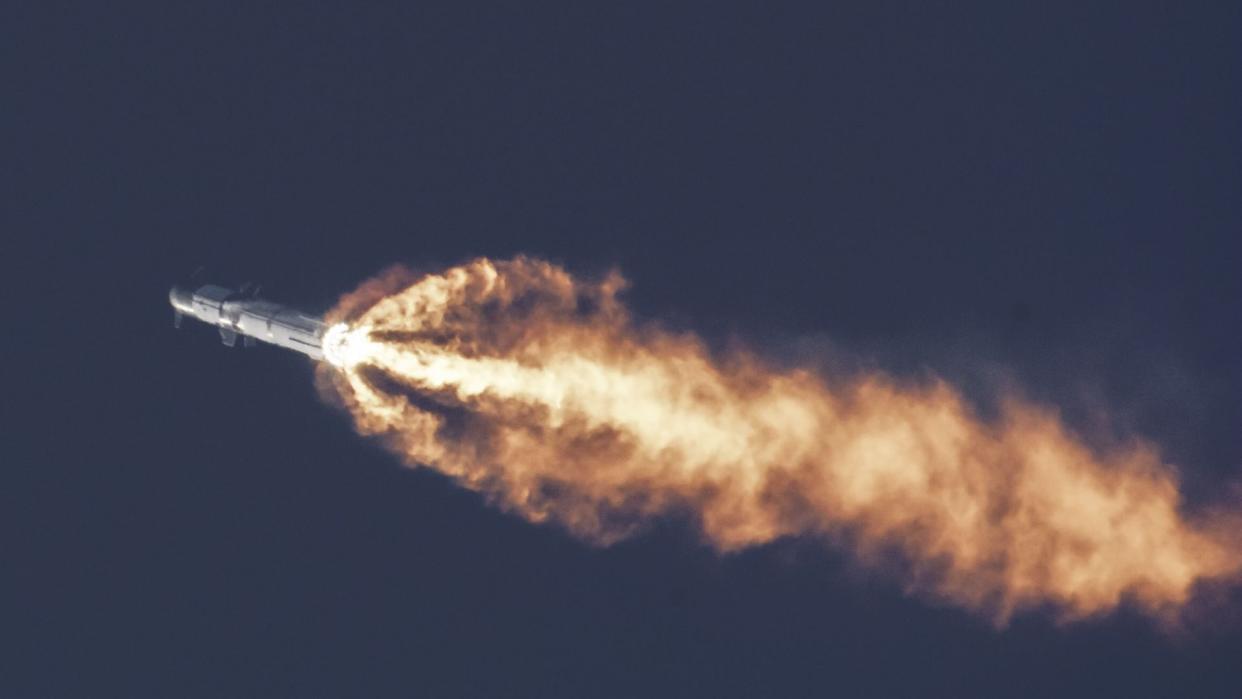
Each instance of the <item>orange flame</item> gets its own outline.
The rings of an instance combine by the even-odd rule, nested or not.
[[[1050,606],[1068,620],[1106,613],[1129,599],[1153,615],[1166,616],[1184,606],[1200,582],[1233,578],[1242,566],[1242,551],[1205,517],[1195,521],[1181,515],[1175,474],[1145,442],[1101,454],[1083,445],[1047,410],[1011,398],[996,421],[980,420],[957,392],[942,382],[911,388],[874,374],[837,386],[808,371],[775,371],[744,351],[715,358],[697,338],[636,324],[616,296],[626,283],[615,273],[601,280],[579,280],[551,263],[520,257],[510,261],[480,260],[421,278],[394,269],[344,299],[335,315],[346,322],[333,333],[325,377],[365,435],[381,435],[406,462],[439,470],[533,522],[554,521],[587,540],[606,544],[628,535],[655,516],[688,512],[711,544],[725,552],[794,535],[819,535],[848,542],[864,562],[897,552],[912,570],[910,589],[990,615],[1002,625],[1015,611]]]

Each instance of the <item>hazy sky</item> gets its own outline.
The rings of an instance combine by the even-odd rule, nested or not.
[[[1,15],[6,73],[4,255],[11,270],[5,440],[6,594],[0,684],[12,696],[1237,696],[1242,601],[1237,596],[1175,640],[1131,612],[1062,628],[1036,612],[1000,632],[973,615],[906,597],[895,577],[860,572],[825,542],[790,541],[720,558],[679,521],[607,550],[503,514],[430,472],[405,470],[318,399],[306,360],[271,348],[230,352],[202,327],[173,332],[166,288],[202,264],[222,281],[260,280],[270,296],[315,310],[394,261],[434,269],[478,255],[538,254],[587,274],[618,265],[634,283],[627,297],[638,313],[722,342],[743,342],[775,358],[951,377],[982,405],[1005,382],[1055,406],[1093,441],[1141,434],[1161,444],[1195,502],[1219,500],[1242,469],[1242,289],[1237,241],[1242,168],[1239,11],[1228,3],[1196,8],[1033,3],[1027,11],[864,2],[754,5],[409,3],[381,9],[354,4],[17,4]]]

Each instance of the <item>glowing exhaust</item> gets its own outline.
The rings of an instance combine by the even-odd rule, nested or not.
[[[340,398],[361,433],[378,436],[407,463],[434,468],[531,522],[555,522],[584,539],[605,544],[631,534],[655,517],[687,516],[711,545],[726,552],[788,536],[821,536],[874,566],[896,554],[904,563],[906,589],[985,614],[1001,624],[1017,611],[1049,606],[1068,620],[1106,613],[1127,601],[1160,618],[1175,615],[1203,582],[1236,578],[1242,558],[1225,519],[1182,513],[1176,475],[1149,443],[1137,442],[1103,453],[1087,447],[1048,409],[1009,397],[998,420],[983,421],[954,388],[938,380],[911,387],[877,373],[834,384],[809,371],[777,371],[747,351],[715,356],[697,338],[634,322],[617,296],[625,281],[618,275],[584,281],[543,260],[482,260],[423,277],[395,270],[343,298],[324,337],[321,379]]]

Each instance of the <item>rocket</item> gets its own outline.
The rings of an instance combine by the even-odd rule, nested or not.
[[[233,347],[241,336],[244,346],[253,346],[256,340],[300,352],[316,360],[324,360],[323,339],[328,328],[321,318],[281,304],[259,298],[257,286],[243,285],[239,290],[208,284],[191,290],[181,286],[173,286],[169,293],[169,301],[174,310],[174,327],[180,327],[183,318],[187,316],[218,327],[223,344]]]

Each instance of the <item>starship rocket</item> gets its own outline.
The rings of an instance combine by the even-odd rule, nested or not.
[[[174,310],[174,325],[179,328],[183,318],[188,316],[217,327],[224,344],[231,347],[242,337],[244,347],[260,341],[299,352],[317,360],[324,360],[323,339],[328,328],[321,318],[281,304],[258,298],[257,287],[246,286],[236,289],[208,284],[191,290],[181,286],[173,286],[169,293],[169,300]]]

